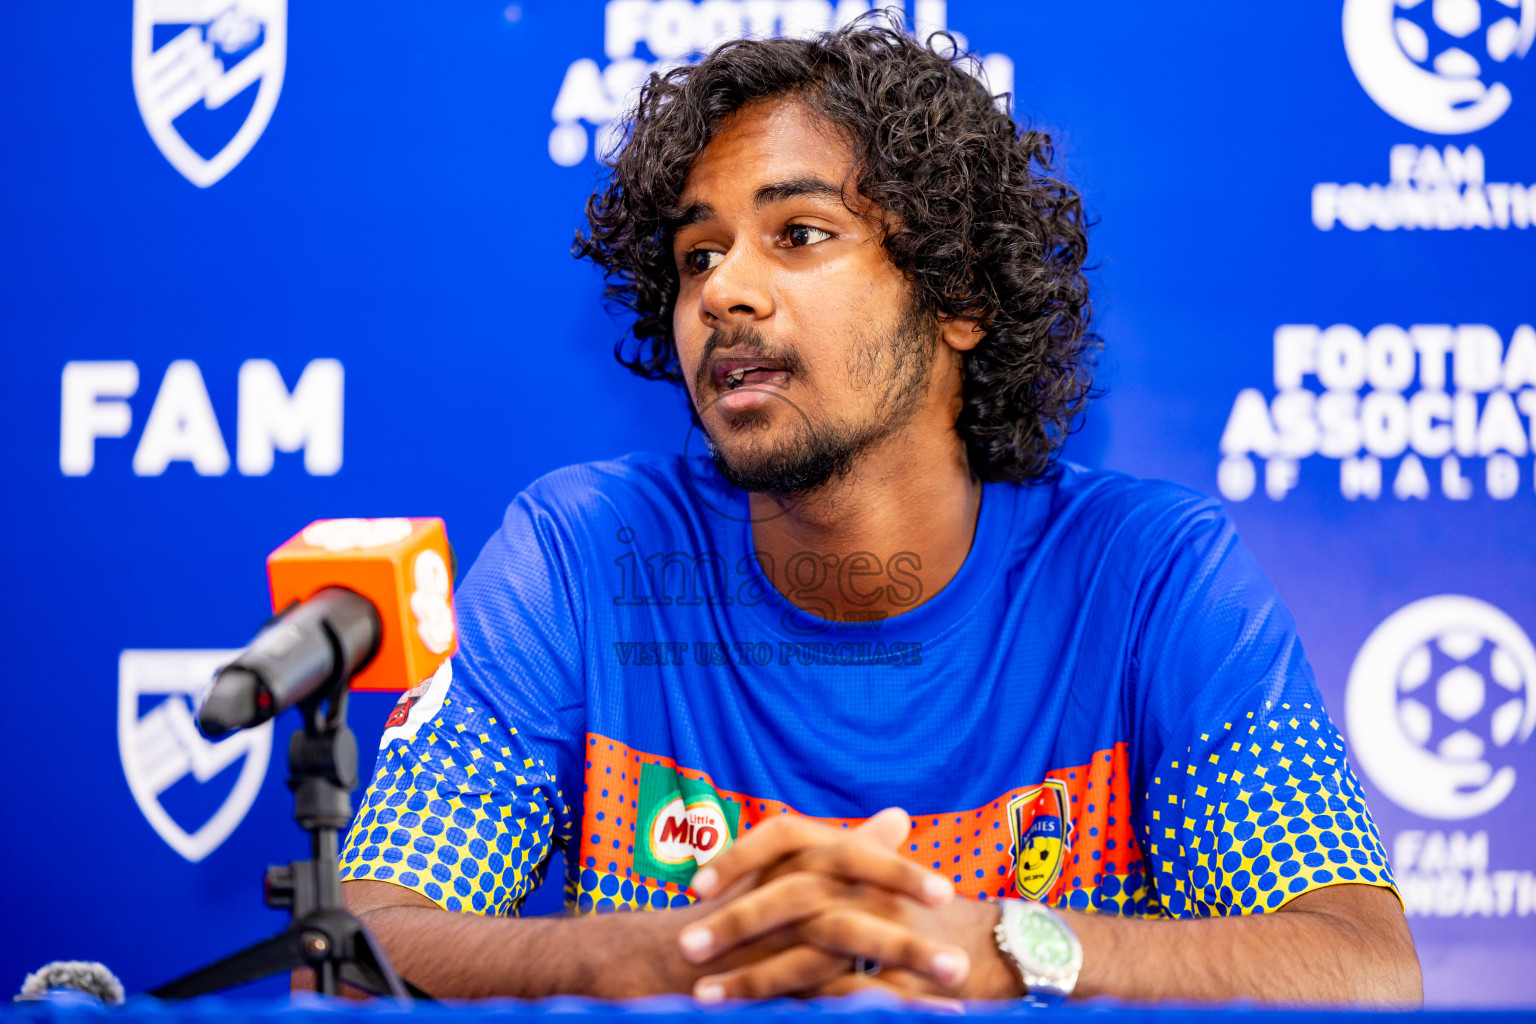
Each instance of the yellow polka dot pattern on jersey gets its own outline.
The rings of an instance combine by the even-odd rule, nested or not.
[[[1154,884],[1165,911],[1174,918],[1202,917],[1271,911],[1302,893],[1333,884],[1364,883],[1396,889],[1380,836],[1366,809],[1360,787],[1346,761],[1343,742],[1324,713],[1312,705],[1266,702],[1263,712],[1250,712],[1207,733],[1163,765],[1152,781],[1143,811],[1149,862],[1155,866]]]
[[[510,744],[512,733],[486,713],[446,698],[442,712],[408,741],[396,740],[381,751],[378,766],[341,855],[341,878],[392,881],[422,893],[446,909],[496,915],[515,915],[524,897],[541,882],[556,829],[545,787],[554,792],[554,784],[541,761],[518,760]]]

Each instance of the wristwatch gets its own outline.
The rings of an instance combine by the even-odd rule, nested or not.
[[[994,933],[1000,951],[1016,966],[1023,980],[1028,999],[1041,1002],[1061,1002],[1072,993],[1082,966],[1082,949],[1078,938],[1064,919],[1052,909],[1038,902],[1015,899],[999,899],[1001,914]]]

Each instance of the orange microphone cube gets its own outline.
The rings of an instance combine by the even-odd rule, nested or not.
[[[331,586],[345,587],[372,601],[382,623],[382,641],[377,655],[350,683],[353,690],[394,691],[408,690],[429,677],[457,650],[457,633],[453,614],[451,556],[443,520],[435,518],[317,520],[278,548],[267,559],[274,613]]]

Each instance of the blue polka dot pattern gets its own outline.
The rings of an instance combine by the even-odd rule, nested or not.
[[[1265,702],[1264,710],[1249,712],[1204,734],[1160,768],[1152,780],[1141,815],[1150,864],[1155,867],[1153,883],[1165,915],[1180,918],[1256,913],[1274,910],[1300,894],[1333,884],[1352,882],[1396,888],[1380,836],[1366,808],[1358,781],[1346,762],[1343,742],[1323,710],[1310,702]]]
[[[567,840],[571,824],[551,808],[565,806],[551,774],[538,758],[524,756],[516,732],[462,696],[448,696],[436,718],[422,725],[413,738],[392,740],[385,748],[341,854],[341,878],[386,880],[409,887],[449,910],[499,915],[515,915],[523,899],[541,882],[552,845]]]

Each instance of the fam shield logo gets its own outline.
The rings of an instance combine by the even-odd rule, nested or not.
[[[1391,615],[1370,634],[1352,666],[1346,689],[1346,718],[1352,754],[1367,776],[1387,797],[1414,814],[1440,820],[1468,819],[1487,813],[1508,797],[1516,782],[1515,752],[1536,728],[1536,649],[1524,631],[1505,612],[1486,602],[1463,595],[1442,595],[1415,601]]]
[[[266,775],[272,740],[272,722],[234,734],[218,742],[211,742],[198,733],[191,704],[210,683],[216,671],[239,654],[238,650],[124,650],[120,656],[118,733],[121,759],[128,785],[142,813],[160,837],[188,861],[199,862],[224,842],[248,813]],[[244,760],[222,802],[202,787]],[[200,819],[202,823],[188,829],[181,822]]]
[[[1043,901],[1060,876],[1071,841],[1070,801],[1065,783],[1055,778],[1021,792],[1008,802],[1008,816],[1013,843],[1014,873],[1018,891],[1024,898]]]
[[[1536,35],[1536,0],[1387,0],[1344,0],[1343,37],[1349,63],[1364,90],[1384,111],[1403,123],[1426,132],[1452,136],[1478,131],[1500,118],[1510,108],[1512,93],[1502,81],[1487,81],[1498,74],[1498,66],[1526,56]]]
[[[136,100],[148,132],[166,159],[192,183],[203,189],[219,181],[248,154],[270,121],[282,87],[286,55],[287,0],[134,0],[132,78]]]

